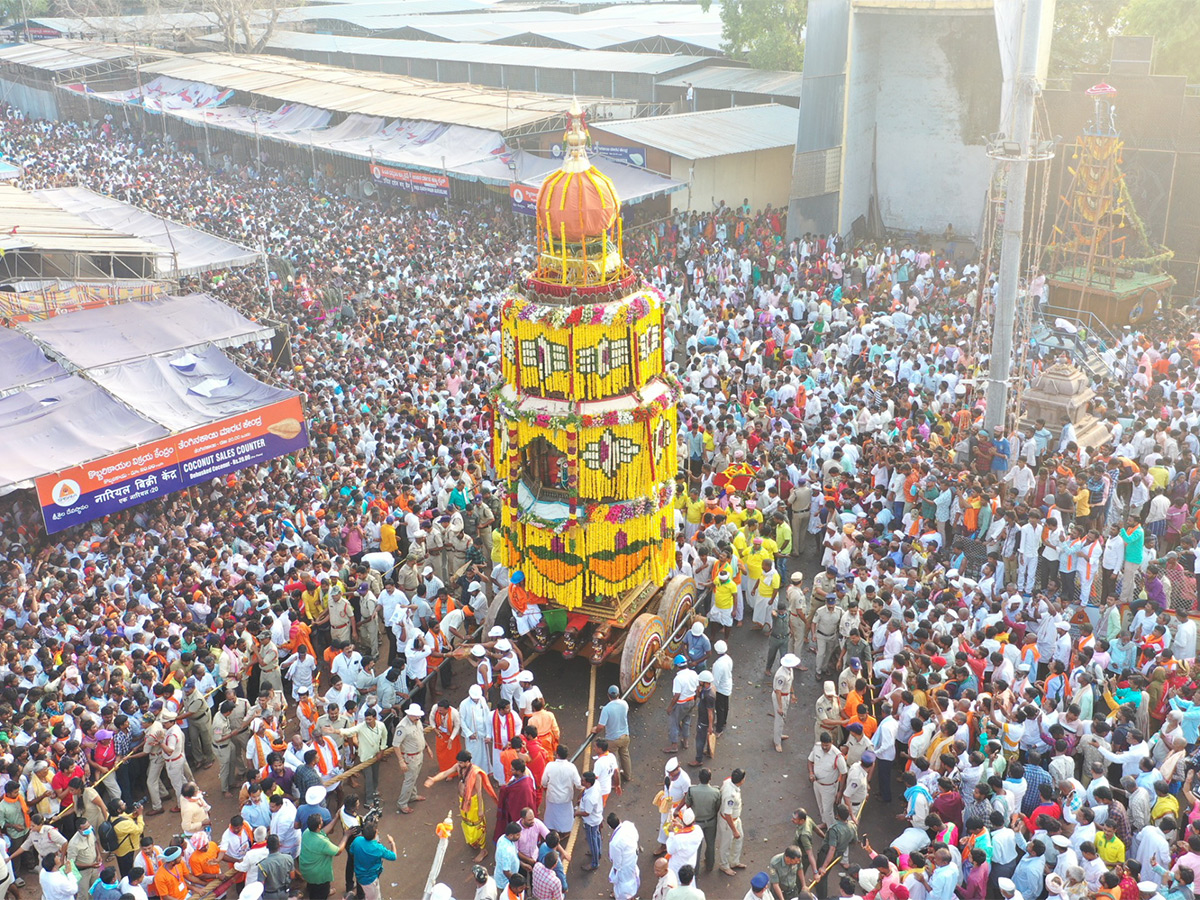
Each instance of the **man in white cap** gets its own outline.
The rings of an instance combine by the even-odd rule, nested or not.
[[[535,712],[532,708],[533,701],[537,699],[545,700],[544,696],[539,687],[534,684],[534,675],[529,669],[522,669],[518,674],[517,679],[519,690],[515,704],[519,709],[520,714],[527,719]]]
[[[685,806],[679,812],[675,822],[669,828],[666,843],[669,867],[677,876],[681,866],[691,866],[695,872],[699,849],[704,839],[703,831],[695,824],[695,813],[691,808]]]
[[[485,646],[481,644],[474,644],[470,650],[471,661],[476,670],[476,682],[485,696],[490,690],[494,683],[494,675],[492,663]]]
[[[667,853],[668,826],[672,821],[675,812],[683,803],[691,783],[690,777],[680,766],[678,758],[672,757],[664,764],[664,790],[667,797],[660,809],[659,848],[654,855],[661,856]]]
[[[774,723],[773,732],[773,739],[776,752],[782,752],[782,741],[788,738],[783,729],[790,702],[794,699],[793,682],[793,670],[799,663],[799,658],[793,654],[789,653],[782,658],[773,678],[771,703]]]
[[[486,615],[489,604],[487,595],[483,588],[482,583],[476,580],[470,582],[468,586],[468,604],[473,613],[477,622],[482,622]]]
[[[696,701],[696,709],[697,713],[695,743],[695,759],[690,765],[698,767],[702,765],[706,755],[710,760],[713,756],[708,747],[710,733],[715,736],[715,694],[713,689],[714,677],[710,670],[699,673],[699,685]]]
[[[484,689],[477,684],[470,686],[467,698],[459,704],[460,729],[465,749],[470,752],[473,760],[479,760],[490,769],[491,751],[490,743],[491,725],[491,713],[485,698]]]
[[[403,781],[396,809],[404,815],[412,812],[411,803],[422,801],[426,798],[416,792],[425,754],[433,760],[433,753],[426,739],[423,723],[424,710],[418,705],[414,703],[407,708],[406,713],[396,727],[392,743],[395,750]]]
[[[997,885],[1002,898],[1005,900],[1024,900],[1020,893],[1016,890],[1015,883],[1009,878],[1002,877],[997,880]]]
[[[728,718],[730,701],[734,684],[733,679],[733,661],[728,652],[728,647],[725,640],[717,640],[713,648],[716,655],[711,668],[714,680],[713,685],[715,697],[715,730],[718,735],[723,733]]]
[[[517,680],[522,664],[520,656],[511,643],[507,638],[501,638],[495,642],[495,648],[500,686],[500,697],[512,703],[519,693],[520,686]]]

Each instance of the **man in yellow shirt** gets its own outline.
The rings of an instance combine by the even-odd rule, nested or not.
[[[750,540],[750,546],[744,557],[748,573],[748,578],[744,590],[744,595],[752,605],[752,613],[755,630],[761,630],[769,623],[770,607],[766,607],[760,615],[759,606],[758,581],[762,578],[765,561],[774,561],[777,546],[773,540],[765,539],[760,535],[754,534]]]
[[[727,637],[732,626],[734,607],[738,589],[730,570],[730,562],[720,566],[714,588],[714,595],[713,604],[709,614],[710,622],[722,627]]]
[[[397,535],[393,516],[388,516],[381,526],[380,541],[380,548],[381,552],[387,552],[396,553],[399,547]]]
[[[1126,849],[1123,841],[1116,836],[1114,823],[1107,821],[1102,825],[1102,833],[1096,835],[1094,842],[1098,856],[1111,868],[1126,861]]]
[[[685,514],[685,536],[689,541],[694,539],[701,526],[706,504],[701,500],[698,488],[693,486],[682,504]]]
[[[782,584],[781,574],[774,568],[773,554],[761,561],[761,573],[756,586],[756,591],[754,600],[753,619],[755,629],[766,631],[770,629],[771,613],[774,606],[774,600]]]
[[[305,589],[302,593],[302,600],[306,616],[314,623],[327,613],[328,607],[328,599],[317,583],[311,580],[305,582]]]

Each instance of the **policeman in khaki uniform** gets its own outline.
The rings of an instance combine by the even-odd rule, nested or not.
[[[283,686],[280,664],[279,648],[271,638],[269,631],[261,629],[257,638],[256,652],[260,668],[260,690],[269,686],[282,692]]]
[[[814,746],[808,757],[809,777],[813,787],[822,821],[828,827],[835,823],[834,806],[848,769],[845,758],[833,745],[831,736],[826,732],[822,732],[819,740]]]
[[[231,767],[233,771],[231,784],[236,784],[240,777],[246,756],[246,752],[249,740],[248,729],[248,721],[250,714],[250,705],[248,701],[235,693],[235,684],[227,684],[225,695],[227,701],[233,704],[229,712],[225,714],[231,728],[232,758]]]
[[[774,676],[772,687],[772,709],[774,720],[773,740],[776,752],[782,752],[782,742],[788,737],[783,732],[784,723],[790,702],[793,697],[793,669],[799,665],[799,658],[793,654],[784,654]]]
[[[405,716],[396,727],[392,742],[403,778],[403,782],[396,809],[401,813],[408,814],[412,812],[411,803],[426,799],[416,792],[423,761],[423,755],[427,753],[432,760],[433,754],[426,740],[423,722],[424,714],[423,708],[416,704],[412,704],[407,708]]]
[[[813,630],[815,631],[817,647],[816,654],[816,671],[819,678],[831,673],[835,665],[840,645],[839,629],[844,610],[836,605],[836,595],[830,592],[824,599],[824,603],[813,616]]]
[[[744,770],[737,768],[723,782],[720,791],[720,804],[718,816],[716,846],[716,862],[722,872],[727,875],[734,875],[734,868],[744,868],[741,858],[744,835],[742,828],[742,806],[741,787],[745,778]]]
[[[833,737],[840,737],[840,725],[836,724],[842,720],[840,700],[833,682],[825,681],[822,695],[815,703],[815,738],[819,738],[822,732],[827,732]]]
[[[790,652],[798,656],[802,655],[805,635],[809,617],[808,600],[802,586],[803,574],[799,572],[793,572],[790,577],[790,582],[786,592],[786,598],[789,611]],[[799,671],[808,671],[806,666],[798,666]]]
[[[211,711],[206,697],[197,687],[197,680],[190,676],[185,683],[180,713],[186,716],[190,726],[189,731],[192,742],[192,751],[197,763],[197,768],[206,768],[212,765],[214,761]]]
[[[221,790],[226,797],[231,797],[236,786],[232,763],[233,755],[233,727],[229,717],[232,713],[234,704],[226,699],[221,705],[212,725],[212,751],[219,764]]]

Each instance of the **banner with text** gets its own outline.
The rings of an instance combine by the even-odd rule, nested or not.
[[[293,397],[261,408],[204,425],[37,479],[36,488],[47,532],[53,533],[227,474],[308,447],[308,439],[300,397]]]
[[[539,188],[520,184],[514,183],[509,185],[513,214],[536,217],[536,201]]]
[[[450,194],[450,182],[448,177],[443,175],[405,170],[373,162],[370,166],[372,179],[377,182],[412,192],[434,195],[448,198]]]

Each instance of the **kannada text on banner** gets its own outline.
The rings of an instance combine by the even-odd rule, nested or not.
[[[36,479],[36,488],[47,532],[53,533],[210,480],[253,464],[261,463],[306,447],[308,439],[300,397],[292,397],[249,412],[229,417]]]

